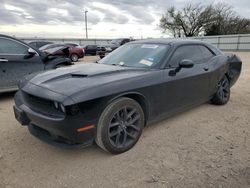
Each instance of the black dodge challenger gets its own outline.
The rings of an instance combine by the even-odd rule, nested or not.
[[[227,104],[230,97],[230,89],[240,76],[242,61],[235,55],[227,56],[215,47],[204,42],[191,40],[174,40],[155,39],[153,40],[145,40],[129,43],[119,48],[98,62],[74,66],[47,71],[35,76],[29,76],[19,83],[19,91],[16,95],[14,110],[16,119],[23,125],[27,125],[31,134],[44,141],[56,145],[69,147],[90,145],[95,141],[102,149],[116,154],[124,152],[133,147],[140,137],[145,125],[162,119],[209,101],[214,104],[219,105]]]

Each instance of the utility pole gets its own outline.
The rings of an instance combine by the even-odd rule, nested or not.
[[[85,14],[85,23],[86,35],[86,39],[88,39],[88,28],[87,19],[87,15],[88,11],[85,10],[84,12]]]

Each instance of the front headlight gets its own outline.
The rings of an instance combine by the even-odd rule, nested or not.
[[[80,110],[77,104],[65,107],[63,104],[55,101],[53,102],[54,108],[66,114],[66,113],[70,115],[74,115],[78,114],[78,113]]]
[[[55,109],[62,111],[64,113],[66,113],[66,110],[63,104],[58,102],[54,101],[54,105]]]
[[[60,104],[60,110],[64,113],[66,113],[66,110],[63,104]]]
[[[57,110],[59,107],[59,103],[58,102],[54,102],[54,106]]]

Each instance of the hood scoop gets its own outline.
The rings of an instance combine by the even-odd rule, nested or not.
[[[70,75],[72,76],[70,77],[75,78],[85,78],[89,76],[86,74],[74,74],[76,73]]]
[[[73,78],[85,78],[89,76],[86,74],[80,74],[74,73],[72,74],[66,74],[55,77],[47,80],[42,83],[45,83],[54,82],[68,79]]]

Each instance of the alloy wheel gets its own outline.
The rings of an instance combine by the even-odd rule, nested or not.
[[[111,119],[110,123],[109,124],[108,137],[110,141],[110,142],[114,147],[121,148],[126,147],[133,143],[137,138],[140,133],[140,120],[141,118],[139,113],[136,109],[131,107],[126,106],[116,112]]]
[[[218,85],[218,95],[219,95],[221,99],[226,101],[228,99],[229,95],[229,89],[230,89],[228,80],[225,78],[223,79],[222,79]]]

